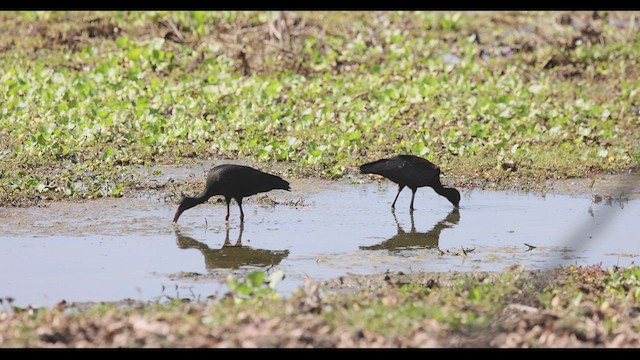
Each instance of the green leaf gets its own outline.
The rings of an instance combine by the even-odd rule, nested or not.
[[[127,52],[127,57],[131,60],[138,60],[142,55],[142,50],[139,49],[141,48],[134,48],[128,51]]]
[[[412,153],[416,154],[423,155],[427,153],[427,148],[424,142],[421,141],[414,143],[411,148],[412,152]]]
[[[235,292],[238,286],[238,281],[236,277],[232,275],[228,275],[226,281],[227,286],[231,292]]]
[[[252,294],[253,290],[253,288],[243,283],[239,283],[236,288],[235,291],[236,296],[244,297],[248,297]]]
[[[348,132],[345,134],[345,138],[349,140],[353,140],[360,139],[361,137],[361,133],[358,131],[350,131],[352,132]]]
[[[262,271],[253,271],[247,275],[247,279],[248,279],[250,284],[255,288],[259,288],[263,284],[265,277],[265,273]]]

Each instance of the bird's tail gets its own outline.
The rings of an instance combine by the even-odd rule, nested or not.
[[[360,166],[360,172],[363,174],[378,174],[384,167],[386,163],[387,159],[382,159],[376,161],[364,164]]]

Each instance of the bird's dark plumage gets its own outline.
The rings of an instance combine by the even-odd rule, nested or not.
[[[410,209],[413,209],[414,199],[417,188],[427,186],[431,187],[440,195],[448,199],[455,207],[459,207],[460,193],[456,189],[443,187],[440,181],[440,176],[441,172],[439,168],[429,161],[423,158],[411,155],[400,155],[386,159],[383,159],[361,165],[359,170],[364,174],[375,174],[380,175],[398,184],[398,192],[391,207],[394,208],[399,194],[405,186],[412,190],[412,197]]]
[[[172,221],[176,223],[182,212],[195,206],[204,203],[211,197],[217,195],[223,195],[227,206],[227,214],[225,220],[228,221],[229,217],[229,205],[232,198],[236,200],[240,209],[240,215],[241,221],[245,220],[242,208],[242,198],[250,196],[259,193],[279,189],[290,191],[289,183],[278,176],[266,173],[256,169],[246,166],[231,164],[225,164],[214,167],[208,172],[205,189],[198,197],[183,197]]]

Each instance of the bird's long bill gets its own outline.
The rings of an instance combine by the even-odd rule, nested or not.
[[[175,213],[173,220],[174,223],[177,223],[177,221],[179,218],[181,214],[184,210],[184,209],[182,205],[180,205]]]

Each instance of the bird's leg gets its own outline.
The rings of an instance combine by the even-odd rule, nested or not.
[[[226,207],[227,211],[226,215],[225,220],[226,221],[228,222],[230,214],[230,204],[231,198],[229,197],[225,197]]]
[[[240,216],[241,224],[244,220],[244,215],[242,207],[242,198],[235,198],[238,204],[240,211]]]
[[[394,208],[395,208],[395,204],[401,191],[402,191],[405,186],[403,185],[398,185],[398,192],[391,207]]]
[[[411,189],[412,191],[412,197],[410,205],[410,209],[411,211],[414,210],[414,206],[413,208],[414,202],[415,194],[417,190],[417,188]]]

